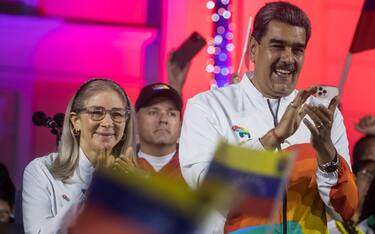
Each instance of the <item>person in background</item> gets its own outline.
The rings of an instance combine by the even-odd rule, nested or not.
[[[335,221],[330,221],[328,224],[331,234],[363,233],[370,234],[375,233],[375,154],[375,136],[374,132],[375,122],[371,121],[372,116],[364,116],[356,126],[357,129],[364,133],[368,134],[358,140],[355,145],[353,151],[353,162],[352,167],[355,175],[359,193],[359,206],[351,220],[345,222]]]
[[[4,164],[0,162],[0,222],[5,223],[12,223],[13,219],[15,196],[16,190],[15,192],[15,187],[9,175],[9,174],[8,170]]]
[[[190,62],[186,66],[182,68],[177,64],[173,62],[173,58],[174,49],[169,54],[167,65],[168,75],[168,80],[169,84],[159,83],[151,84],[143,88],[140,93],[136,102],[137,122],[138,127],[139,143],[137,150],[137,159],[138,167],[147,172],[155,175],[159,174],[164,175],[174,180],[185,183],[182,177],[178,157],[178,143],[182,121],[182,110],[183,104],[181,96],[183,86],[187,77],[187,74],[190,68]]]
[[[182,69],[177,63],[173,62],[172,58],[173,56],[174,50],[172,50],[169,54],[167,65],[168,77],[168,81],[170,86],[174,88],[181,97],[182,97],[182,89],[187,77],[190,67],[190,62],[186,64]]]
[[[373,115],[367,115],[363,117],[362,117],[358,123],[355,126],[358,131],[364,134],[371,135],[375,135],[375,116]]]
[[[375,135],[367,135],[359,140],[354,147],[353,154],[353,163],[352,167],[355,174],[359,193],[359,206],[354,215],[352,219],[353,223],[357,224],[365,233],[370,233],[370,229],[374,234],[375,228],[375,161]]]
[[[181,124],[182,99],[176,90],[167,84],[159,83],[155,83],[144,87],[141,91],[135,105],[136,111],[139,140],[139,145],[137,153],[137,157],[138,167],[154,175],[158,174],[166,176],[173,180],[183,182],[178,157],[178,142],[180,134]]]
[[[23,218],[25,233],[65,233],[78,214],[85,199],[85,193],[89,186],[95,171],[104,168],[121,168],[119,162],[132,157],[132,149],[134,142],[134,117],[132,105],[125,91],[115,82],[105,79],[92,79],[82,85],[71,99],[66,110],[61,141],[58,152],[34,159],[24,170],[22,198],[23,208]]]
[[[273,150],[294,149],[300,152],[292,172],[278,215],[279,219],[275,225],[268,226],[269,220],[260,219],[235,211],[228,214],[219,214],[208,222],[206,233],[218,233],[250,230],[260,233],[269,227],[280,233],[292,232],[309,233],[327,233],[326,210],[339,220],[349,220],[353,215],[358,203],[357,188],[350,167],[350,160],[347,137],[342,115],[337,108],[339,102],[337,97],[332,100],[327,108],[312,95],[316,92],[316,87],[298,91],[295,88],[304,62],[305,52],[311,33],[310,20],[300,8],[287,2],[270,2],[261,8],[255,16],[253,30],[249,45],[251,60],[254,64],[254,72],[244,76],[240,82],[226,87],[205,92],[197,95],[188,101],[185,112],[180,141],[179,153],[182,173],[186,181],[192,188],[196,188],[204,179],[220,138],[227,142],[259,150]]]

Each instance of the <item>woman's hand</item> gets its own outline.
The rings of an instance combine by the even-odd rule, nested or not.
[[[113,169],[122,174],[136,173],[138,170],[135,160],[133,155],[134,155],[132,147],[130,147],[126,150],[125,154],[120,155],[119,157],[115,159],[113,164],[112,167]]]
[[[98,170],[103,169],[107,169],[111,167],[115,161],[115,157],[112,155],[111,154],[111,150],[107,148],[104,147],[104,148],[100,150],[99,154],[96,159],[95,166],[96,169]]]

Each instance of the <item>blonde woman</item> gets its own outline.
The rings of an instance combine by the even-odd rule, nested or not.
[[[64,122],[63,131],[58,153],[52,153],[46,156],[34,159],[25,169],[23,180],[23,218],[25,233],[65,233],[67,226],[76,218],[80,205],[84,202],[85,192],[89,187],[94,171],[99,168],[111,167],[121,160],[119,156],[126,152],[126,157],[133,157],[132,149],[134,142],[134,111],[127,95],[123,89],[113,81],[105,79],[93,79],[85,83],[79,88],[67,107]]]

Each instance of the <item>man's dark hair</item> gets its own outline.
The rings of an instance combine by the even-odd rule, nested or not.
[[[369,145],[370,141],[374,141],[375,144],[375,136],[373,135],[366,135],[358,140],[354,146],[353,153],[353,158],[352,156],[353,161],[352,166],[353,172],[356,173],[359,169],[362,163],[365,163],[362,157],[363,157],[363,153],[364,153],[367,147],[369,147]]]
[[[281,2],[276,2],[268,3],[259,10],[255,17],[252,35],[259,43],[264,35],[265,35],[268,25],[272,20],[277,21],[295,26],[304,27],[306,34],[306,45],[311,35],[311,24],[309,19],[305,13],[298,7],[292,4],[285,2],[279,1]]]

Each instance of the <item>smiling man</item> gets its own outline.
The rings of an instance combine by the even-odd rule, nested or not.
[[[267,4],[259,10],[255,18],[253,30],[249,45],[251,60],[255,65],[254,72],[243,78],[241,82],[221,89],[212,90],[199,94],[188,101],[185,113],[180,142],[180,161],[183,175],[188,184],[195,189],[204,178],[214,154],[219,138],[233,144],[239,144],[259,150],[274,150],[293,149],[299,151],[278,216],[280,218],[274,225],[270,225],[269,221],[249,216],[237,210],[223,216],[218,215],[208,224],[205,233],[235,232],[237,230],[260,233],[265,232],[265,226],[278,233],[327,233],[326,211],[337,219],[348,220],[353,215],[358,203],[357,189],[351,172],[347,138],[342,116],[337,107],[339,101],[337,97],[332,100],[328,107],[324,106],[313,95],[316,91],[316,87],[298,91],[295,89],[304,60],[305,52],[311,33],[310,20],[301,9],[287,2],[274,2]]]
[[[160,174],[178,181],[183,181],[178,158],[177,145],[180,136],[181,124],[181,120],[182,100],[179,94],[169,85],[161,83],[154,83],[143,88],[136,102],[137,121],[139,138],[139,148],[137,153],[138,159],[138,166],[153,175]]]

